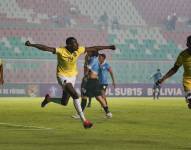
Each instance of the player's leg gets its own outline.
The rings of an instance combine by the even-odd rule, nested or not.
[[[88,103],[87,107],[91,107],[91,103],[92,97],[88,97]]]
[[[109,108],[104,99],[102,96],[103,95],[98,95],[100,96],[96,96],[96,101],[97,99],[103,108],[106,114],[107,119],[108,118],[111,118],[112,116],[112,114],[109,110]]]
[[[82,80],[81,87],[81,106],[83,113],[86,107],[87,101],[87,96],[85,96],[86,94],[86,90],[87,92],[86,87],[88,78],[85,76],[84,76]],[[73,115],[72,114],[72,118],[78,119],[81,117],[77,114]]]
[[[63,77],[57,77],[57,80],[59,84],[62,88],[63,89],[62,98],[54,98],[50,96],[52,95],[47,94],[45,97],[45,98],[41,104],[41,107],[45,107],[49,102],[51,102],[62,105],[66,106],[68,103],[70,96],[70,94],[65,90],[65,86],[67,81],[67,79]]]
[[[104,99],[106,103],[106,105],[108,105],[106,97],[106,90],[108,85],[104,84],[105,85],[101,85],[101,92],[102,96]]]
[[[153,99],[157,98],[156,97],[156,87],[154,83],[153,88]]]
[[[84,76],[82,80],[81,87],[81,104],[82,110],[83,112],[85,108],[87,103],[87,95],[86,97],[87,87],[88,77],[86,76]]]
[[[91,89],[90,87],[89,91],[92,92],[89,96],[95,96],[96,100],[98,100],[103,108],[105,112],[107,117],[109,118],[113,117],[112,116],[111,112],[110,112],[105,100],[102,95],[100,85],[98,80],[96,79],[95,79],[90,82],[93,82],[89,85],[91,85]]]
[[[87,97],[86,96],[82,96],[81,99],[81,107],[83,112],[84,112],[87,104]],[[80,115],[79,117],[78,113],[74,115],[72,115],[72,118],[79,119],[80,119]]]
[[[62,98],[52,98],[48,93],[45,97],[45,98],[41,104],[41,107],[45,107],[49,102],[51,102],[66,106],[68,103],[70,96],[70,94],[63,90]]]
[[[63,90],[62,99],[61,100],[61,104],[65,106],[67,105],[69,101],[70,95],[68,92]]]
[[[105,93],[105,90],[101,90],[101,92],[102,96],[105,101],[106,105],[108,104],[107,101]]]
[[[106,113],[106,116],[109,118],[113,117],[112,116],[111,112],[110,112],[108,107],[105,102],[105,101],[102,96],[101,93],[99,81],[96,79],[89,79],[87,83],[87,89],[86,96],[89,97],[95,97],[100,103]]]
[[[188,104],[188,108],[191,109],[191,91],[187,91],[186,94],[185,99],[186,97],[186,101]]]
[[[158,85],[157,92],[157,99],[159,99],[161,87],[159,86]]]
[[[153,91],[153,99],[155,99],[155,89],[151,90]]]
[[[74,88],[72,84],[73,83],[67,83],[65,87],[66,91],[70,94],[73,99],[74,106],[81,119],[84,124],[85,129],[86,128],[90,128],[93,124],[87,120],[86,119],[82,110],[78,94]]]
[[[84,128],[89,128],[93,125],[90,121],[86,120],[85,116],[84,116],[83,111],[82,112],[81,105],[80,105],[79,97],[78,94],[74,88],[75,79],[76,79],[76,77],[70,77],[69,79],[68,77],[58,77],[57,79],[58,79],[58,83],[62,86],[63,89],[65,92],[63,92],[63,95],[62,98],[50,98],[50,96],[47,94],[44,101],[42,102],[47,101],[49,102],[52,101],[61,104],[67,105],[68,102],[68,100],[70,96],[73,98],[73,103],[74,103],[74,106],[82,121],[84,126]],[[67,98],[67,99],[65,99],[62,101],[62,98]],[[67,94],[66,96],[65,94]]]
[[[81,107],[83,112],[84,111],[86,107],[87,103],[87,97],[86,96],[82,96],[81,103]]]
[[[188,108],[191,109],[191,80],[189,79],[183,79],[183,85],[185,93],[186,102],[188,103]]]
[[[83,112],[81,107],[79,98],[78,94],[74,88],[74,84],[76,79],[76,77],[69,77],[71,78],[65,77],[58,77],[57,80],[58,78],[58,82],[62,87],[64,92],[63,91],[63,95],[62,98],[50,98],[49,94],[48,96],[47,94],[44,101],[47,100],[47,101],[51,101],[59,103],[63,105],[67,105],[70,95],[73,99],[74,106],[82,121],[84,126],[84,128],[91,128],[93,124],[90,121],[86,120],[86,119]],[[62,99],[63,97],[63,101]],[[65,95],[66,94],[68,95]],[[64,99],[65,98],[67,99]]]
[[[82,96],[81,99],[81,106],[83,113],[86,107],[87,101],[87,97],[86,96]],[[80,119],[80,115],[79,117],[78,113],[74,115],[72,115],[72,118],[79,119]]]

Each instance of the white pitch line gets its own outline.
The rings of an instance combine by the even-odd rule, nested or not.
[[[36,126],[29,126],[16,124],[8,123],[0,122],[0,125],[5,125],[14,127],[18,127],[29,128],[33,128],[47,130],[52,130],[53,128],[40,127]]]

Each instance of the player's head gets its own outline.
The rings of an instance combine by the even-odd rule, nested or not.
[[[77,41],[74,37],[68,37],[66,40],[66,45],[67,49],[71,52],[77,51],[77,50],[79,46],[78,42]]]
[[[188,36],[187,39],[187,44],[186,44],[188,48],[191,48],[191,36]]]
[[[160,72],[160,69],[157,69],[157,72]]]
[[[93,51],[91,55],[92,56],[98,57],[99,54],[98,51]]]
[[[96,56],[96,58],[99,54],[98,51],[87,51],[87,55],[90,57]]]
[[[99,62],[102,63],[105,61],[106,57],[106,55],[102,53],[103,54],[99,54]]]
[[[87,51],[87,54],[90,58],[92,54],[92,51]]]

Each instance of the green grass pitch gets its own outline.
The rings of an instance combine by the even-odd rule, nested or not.
[[[155,101],[150,98],[108,98],[111,111],[113,114],[113,119],[106,119],[103,111],[97,101],[93,100],[92,107],[86,109],[86,115],[94,124],[93,128],[89,129],[84,129],[80,121],[70,117],[75,112],[72,102],[66,107],[51,103],[45,108],[40,108],[40,103],[42,98],[0,98],[0,150],[79,150],[137,150],[141,149],[150,150],[150,149],[157,150],[191,149],[191,110],[189,110],[183,98],[163,98]]]

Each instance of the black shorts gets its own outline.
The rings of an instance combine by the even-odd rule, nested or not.
[[[101,93],[99,81],[98,79],[88,79],[86,86],[86,92],[84,96],[91,97],[101,96],[102,94]]]
[[[106,91],[107,87],[108,87],[108,84],[100,84],[100,89]]]
[[[156,84],[156,82],[153,86],[153,89],[160,89],[161,88],[160,84]]]

